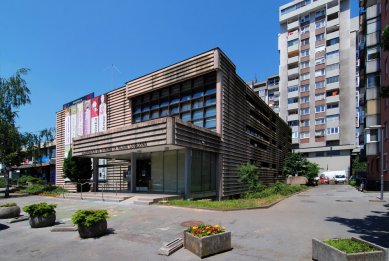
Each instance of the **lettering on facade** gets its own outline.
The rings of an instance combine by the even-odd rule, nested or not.
[[[104,148],[89,150],[82,152],[82,155],[98,154],[103,153],[118,151],[136,149],[143,148],[147,147],[147,142],[143,142],[141,143],[130,144],[124,145],[116,146]]]

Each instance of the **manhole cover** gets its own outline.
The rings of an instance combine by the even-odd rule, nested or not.
[[[335,200],[338,202],[354,202],[351,200]]]
[[[186,227],[188,227],[199,226],[199,225],[204,223],[203,221],[191,220],[187,221],[185,221],[181,223],[181,226]]]

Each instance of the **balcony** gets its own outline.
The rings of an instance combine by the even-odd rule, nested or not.
[[[339,61],[339,56],[335,57],[333,57],[326,59],[326,64],[328,65],[332,64],[339,63],[340,59]]]
[[[336,108],[327,109],[327,113],[325,114],[329,115],[332,115],[339,114],[340,110],[339,112],[339,108],[340,107]]]
[[[327,78],[339,75],[340,74],[339,69],[335,69],[335,70],[326,71],[326,76]]]
[[[379,71],[380,67],[380,64],[379,59],[377,59],[375,60],[367,61],[366,64],[366,74],[371,73]]]
[[[336,95],[332,96],[326,97],[326,103],[330,103],[339,102],[339,95]]]
[[[339,37],[340,33],[339,35],[339,30],[335,31],[331,33],[328,33],[326,36],[326,40],[328,40]]]
[[[339,120],[328,120],[326,124],[326,128],[332,128],[339,127]]]
[[[335,44],[332,44],[334,45],[328,46],[326,47],[326,51],[327,53],[332,52],[338,50],[339,50],[339,43]]]
[[[331,83],[326,85],[326,89],[327,91],[337,89],[339,89],[339,82],[334,82],[336,83]]]
[[[293,91],[295,92],[288,92],[287,98],[288,97],[289,98],[298,97],[299,96],[299,92],[297,91]]]
[[[297,66],[296,68],[290,69],[288,71],[288,76],[291,77],[289,76],[294,76],[299,74],[299,69]]]
[[[333,27],[334,26],[339,26],[339,18],[338,18],[328,21],[326,27],[329,28]]]
[[[287,108],[288,110],[297,109],[299,108],[299,104],[297,102],[295,103],[288,104]]]
[[[375,33],[371,33],[367,35],[366,36],[366,46],[372,46],[376,45],[380,43],[380,33],[378,32],[373,32]]]
[[[288,115],[287,117],[287,121],[292,121],[299,120],[299,115],[298,114],[294,114],[292,115]]]
[[[372,6],[371,6],[366,9],[366,18],[367,20],[378,16],[380,15],[380,8],[379,4],[377,4]]]
[[[294,79],[296,80],[292,80],[288,81],[288,87],[296,85],[300,84],[299,83],[299,79]]]
[[[329,135],[326,135],[326,140],[328,141],[339,140],[340,139],[340,135],[338,134],[333,134]]]
[[[288,46],[287,51],[288,49],[288,53],[293,52],[295,52],[299,50],[299,45],[298,44],[294,44],[296,45]]]
[[[299,34],[297,29],[296,31],[292,33],[288,33],[288,39],[287,37],[288,41],[294,40],[298,38],[299,38]]]
[[[327,15],[333,14],[334,13],[339,12],[339,5],[337,5],[331,8],[328,8],[326,12]]]
[[[299,61],[299,56],[298,55],[290,58],[288,58],[288,64],[295,63]]]
[[[288,23],[287,25],[287,29],[288,31],[299,27],[300,23],[299,24],[299,20],[297,20],[291,23]]]
[[[374,88],[367,88],[366,91],[366,100],[375,100],[379,98],[378,92],[378,88],[376,87],[372,87]]]

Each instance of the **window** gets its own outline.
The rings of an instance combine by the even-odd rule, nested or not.
[[[301,34],[304,34],[309,32],[309,26],[310,25],[301,27]]]
[[[380,75],[376,74],[368,74],[367,77],[367,88],[371,88],[378,87],[380,84]]]
[[[316,94],[315,97],[315,101],[324,100],[325,98],[325,93],[318,93],[320,94]]]
[[[292,121],[288,121],[288,126],[293,127],[294,126],[298,126],[299,122],[298,120],[294,120]]]
[[[308,38],[301,40],[301,45],[308,45],[309,43],[309,38]]]
[[[335,77],[330,77],[326,79],[328,85],[329,84],[339,82],[339,76],[333,76]]]
[[[308,15],[306,15],[302,17],[301,16],[300,21],[301,23],[305,23],[310,21],[310,16]]]
[[[339,115],[337,114],[333,115],[330,115],[326,117],[327,122],[335,121],[339,121]]]
[[[302,50],[300,54],[301,54],[301,57],[309,56],[310,54],[310,53],[309,49],[305,50]]]
[[[308,103],[309,101],[309,96],[305,96],[300,98],[301,99],[300,102],[303,103]]]
[[[300,115],[305,115],[310,114],[310,109],[308,108],[302,108],[304,109],[300,109]]]
[[[327,135],[339,134],[339,127],[335,127],[333,128],[327,128]]]
[[[317,137],[324,136],[325,134],[325,130],[316,130],[315,133],[316,138]]]
[[[288,110],[288,115],[294,115],[298,114],[298,111],[296,110]]]
[[[366,31],[368,35],[369,34],[377,32],[381,30],[381,22],[379,17],[375,18],[374,18],[367,21],[367,27]]]
[[[302,69],[307,68],[309,68],[310,64],[310,62],[308,61],[304,61],[306,62],[301,62],[300,66]]]
[[[321,10],[316,12],[315,14],[315,18],[318,18],[325,15],[326,11],[325,13],[325,9],[323,9]]]
[[[379,58],[380,57],[379,48],[377,47],[372,47],[367,49],[367,61],[375,60]]]
[[[315,113],[318,113],[326,111],[325,110],[325,106],[323,105],[319,105],[321,106],[315,106]]]
[[[301,122],[301,126],[305,127],[310,125],[310,121],[308,120],[302,120]]]
[[[316,22],[315,21],[315,25],[316,29],[317,29],[321,28],[325,26],[325,20],[324,19]]]
[[[323,45],[315,47],[315,53],[323,51],[325,51],[325,45]]]
[[[315,77],[324,76],[325,74],[325,69],[319,69],[321,70],[316,70],[315,73]]]
[[[327,104],[327,109],[329,109],[338,108],[339,106],[339,104],[337,103],[330,103],[332,104]]]
[[[339,70],[339,63],[334,63],[336,64],[327,65],[326,70],[329,71],[335,70]]]
[[[299,132],[297,131],[293,132],[292,133],[292,139],[297,139],[299,136]]]
[[[292,98],[288,98],[288,104],[291,104],[299,102],[298,101],[298,97],[294,97]]]
[[[325,81],[319,81],[321,82],[316,82],[315,84],[315,88],[318,89],[326,87],[325,86]]]
[[[309,84],[305,85],[300,86],[300,92],[305,92],[309,91],[310,86],[309,85]]]
[[[316,35],[316,41],[319,41],[324,40],[324,33],[323,33]]]
[[[315,65],[317,65],[325,63],[326,60],[325,57],[322,57],[315,60]]]
[[[293,45],[298,45],[298,41],[300,40],[296,39],[294,40],[288,41],[288,47],[295,46]]]
[[[309,138],[309,132],[307,131],[303,132],[301,132],[300,135],[300,139]]]
[[[304,73],[306,74],[301,74],[301,80],[305,80],[310,79],[310,73]]]
[[[339,57],[339,50],[335,50],[337,51],[334,51],[327,53],[326,58],[329,59],[335,57]]]
[[[315,119],[315,125],[318,125],[325,124],[325,118],[319,118]]]
[[[293,92],[298,91],[298,85],[296,85],[288,87],[288,92]]]
[[[339,37],[334,38],[326,41],[328,42],[326,43],[328,47],[329,46],[334,45],[339,43]]]

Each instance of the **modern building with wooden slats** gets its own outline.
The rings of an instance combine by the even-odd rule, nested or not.
[[[223,198],[236,195],[244,191],[244,186],[240,183],[237,169],[240,164],[250,162],[259,166],[259,178],[265,185],[285,178],[281,176],[283,161],[291,147],[291,131],[287,124],[250,89],[246,83],[237,75],[235,66],[220,49],[216,48],[183,61],[130,81],[124,86],[106,94],[106,103],[107,126],[106,131],[72,137],[73,156],[94,158],[94,180],[97,181],[99,169],[105,168],[107,173],[104,183],[104,189],[121,191],[178,194],[188,198],[213,197]],[[64,110],[57,113],[57,184],[64,184],[62,168],[65,153],[65,122]],[[106,159],[105,165],[97,165],[98,159]]]

